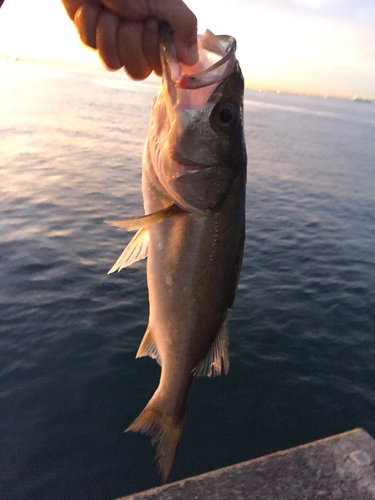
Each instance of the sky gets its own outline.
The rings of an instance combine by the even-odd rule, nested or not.
[[[196,15],[200,33],[207,28],[217,34],[231,34],[237,39],[237,54],[244,74],[247,87],[253,88],[345,97],[361,96],[375,98],[375,0],[186,0],[187,4]],[[28,57],[73,63],[100,67],[96,53],[82,46],[78,39],[75,28],[67,16],[59,0],[6,0],[0,10],[0,53],[16,57]]]

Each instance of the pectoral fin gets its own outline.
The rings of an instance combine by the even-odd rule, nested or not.
[[[228,347],[229,343],[228,336],[227,322],[225,318],[218,334],[205,358],[197,365],[193,371],[194,376],[208,376],[208,377],[220,375],[223,369],[225,374],[227,374],[229,370],[229,356]]]
[[[122,269],[131,265],[135,262],[147,257],[149,236],[149,231],[147,227],[143,228],[144,229],[139,229],[110,270],[108,274],[118,271],[118,273]]]
[[[168,218],[184,211],[174,204],[166,208],[153,213],[138,217],[131,218],[127,219],[110,221],[104,221],[108,224],[118,228],[128,230],[128,231],[137,230],[144,228]]]
[[[150,214],[139,217],[132,218],[114,221],[104,221],[108,224],[118,228],[127,230],[129,231],[138,230],[136,234],[124,250],[116,262],[112,267],[108,273],[109,274],[127,267],[140,260],[147,257],[149,236],[149,232],[148,227],[153,224],[157,223],[167,218],[183,212],[184,211],[174,204],[166,208]]]

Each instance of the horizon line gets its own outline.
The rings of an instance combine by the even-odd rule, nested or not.
[[[104,68],[98,60],[98,64],[91,64],[78,61],[58,60],[55,59],[41,58],[29,56],[17,56],[12,54],[0,53],[0,60],[4,60],[10,62],[25,62],[63,67],[75,69],[89,70],[97,72],[103,72],[103,74],[115,74],[117,71],[109,71]],[[375,99],[373,95],[356,94],[356,93],[344,95],[337,95],[325,93],[319,93],[287,90],[269,86],[255,87],[250,84],[246,85],[244,89],[262,93],[272,92],[270,93],[297,95],[305,96],[318,97],[325,99],[329,98],[336,99],[340,99],[372,103]],[[146,80],[133,80],[123,71],[128,80],[132,82],[145,83],[150,79],[154,82],[158,81],[160,77],[157,76],[152,73]]]

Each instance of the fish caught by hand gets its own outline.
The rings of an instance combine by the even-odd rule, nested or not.
[[[150,436],[153,444],[157,444],[156,458],[160,475],[166,480],[170,472],[179,440],[184,426],[187,397],[195,376],[214,376],[229,370],[227,313],[234,301],[242,260],[244,241],[246,167],[246,152],[243,134],[243,78],[235,55],[236,43],[232,36],[214,36],[210,31],[198,36],[199,63],[191,67],[182,65],[177,61],[168,25],[162,24],[160,28],[160,48],[163,73],[160,90],[153,102],[151,120],[143,157],[142,187],[145,212],[144,216],[109,223],[122,229],[138,231],[110,271],[118,271],[147,256],[147,277],[149,296],[149,323],[136,357],[151,356],[162,366],[159,385],[146,407],[127,430],[141,432]]]

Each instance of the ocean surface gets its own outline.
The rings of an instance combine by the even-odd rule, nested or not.
[[[83,72],[73,69],[21,62],[0,61],[0,499],[5,500],[106,500],[160,485],[153,461],[154,451],[147,436],[123,432],[145,406],[158,384],[159,366],[150,358],[134,359],[147,324],[148,306],[145,260],[113,276],[106,274],[132,235],[108,226],[103,221],[142,214],[141,157],[156,83],[132,83],[123,73]],[[362,426],[375,437],[375,105],[336,99],[245,91],[245,123],[248,158],[246,241],[242,273],[236,301],[229,319],[231,368],[228,376],[196,380],[190,395],[186,422],[170,482]]]

